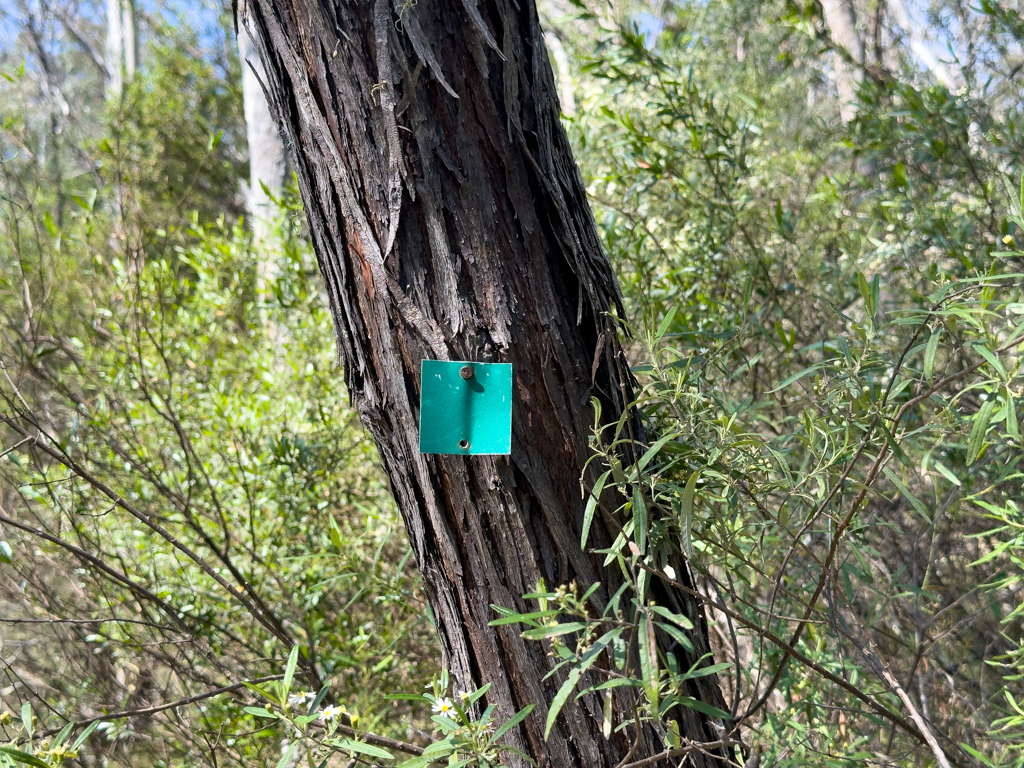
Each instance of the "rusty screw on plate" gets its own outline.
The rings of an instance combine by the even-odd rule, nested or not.
[[[461,377],[465,380],[468,380],[474,377],[474,371],[471,365],[466,365],[461,368],[460,373]]]

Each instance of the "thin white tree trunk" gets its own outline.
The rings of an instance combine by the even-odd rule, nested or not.
[[[278,268],[272,248],[267,247],[275,213],[271,197],[279,197],[284,186],[286,170],[285,150],[277,125],[270,112],[261,82],[266,80],[264,67],[246,31],[240,28],[238,37],[242,74],[243,97],[250,162],[250,176],[248,200],[252,228],[259,253],[258,271],[261,291],[278,274]]]
[[[107,95],[115,98],[120,96],[123,90],[123,71],[124,43],[122,11],[120,0],[106,0],[107,17],[106,22],[105,65],[107,72]]]
[[[136,18],[133,0],[122,0],[122,31],[125,72],[125,83],[131,82],[136,71],[138,51],[137,44]]]
[[[856,112],[856,91],[863,78],[864,47],[862,39],[857,29],[856,14],[852,0],[823,0],[822,4],[825,20],[832,42],[837,48],[834,65],[841,117],[844,123],[852,119]]]

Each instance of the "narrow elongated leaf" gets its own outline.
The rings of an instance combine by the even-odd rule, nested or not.
[[[0,749],[0,753],[7,756],[16,762],[32,766],[35,768],[51,768],[48,764],[35,756],[12,747],[2,746]]]
[[[528,623],[532,625],[536,625],[536,619],[540,619],[558,615],[562,612],[555,610],[544,610],[542,611],[530,612],[525,614],[511,613],[493,621],[489,622],[489,626],[498,626],[517,623]],[[492,604],[492,608],[499,608]]]
[[[570,671],[565,682],[562,685],[553,699],[546,719],[544,737],[547,739],[554,722],[579,680],[582,673],[580,667],[574,667]]]
[[[13,560],[13,552],[12,548],[6,540],[0,540],[0,562],[8,564],[12,564]]]
[[[1006,371],[1002,364],[999,360],[995,353],[982,344],[974,344],[972,349],[980,355],[1004,378],[1006,377]]]
[[[289,765],[296,750],[299,745],[299,742],[292,742],[288,747],[277,764],[276,768],[284,768]]]
[[[585,548],[593,518],[604,486],[612,471],[608,470],[601,475],[595,484],[586,505],[582,530],[581,535],[581,548]]]
[[[61,745],[66,740],[68,736],[74,728],[74,722],[68,722],[61,730],[54,739],[53,746],[55,747]]]
[[[634,538],[637,546],[641,554],[646,554],[647,534],[647,510],[641,489],[639,484],[634,484],[633,495],[633,506]]]
[[[726,662],[715,664],[699,669],[691,671],[687,673],[687,678],[695,678],[707,676],[723,672],[732,668],[732,663]]]
[[[699,469],[691,473],[686,483],[680,501],[680,522],[682,543],[685,556],[689,559],[693,558],[692,541],[693,507],[696,484],[700,473]]]
[[[669,434],[662,437],[645,452],[638,463],[639,472],[642,472],[649,463],[661,450],[667,442],[675,437],[675,434]]]
[[[649,607],[651,611],[671,621],[686,630],[692,630],[694,626],[691,620],[687,617],[673,612],[661,606],[653,605]]]
[[[344,738],[338,741],[338,746],[349,751],[381,758],[386,759],[394,759],[392,754],[377,746],[347,738]]]
[[[923,372],[926,379],[930,384],[933,381],[934,375],[934,363],[941,333],[937,329],[930,337],[927,343],[923,364]]]
[[[489,741],[489,745],[494,745],[504,734],[517,725],[529,715],[535,708],[536,704],[529,704],[518,712],[511,718],[500,726],[491,737]]]
[[[568,622],[554,625],[541,627],[525,631],[521,634],[524,639],[537,640],[559,636],[587,629],[588,624],[584,622]]]
[[[659,708],[659,689],[658,670],[657,647],[654,629],[654,624],[649,611],[643,610],[638,630],[640,664],[644,688],[653,711],[657,712]]]
[[[1006,428],[1008,436],[1019,441],[1020,437],[1019,425],[1016,410],[1016,404],[1013,396],[1010,392],[1008,388],[1005,389],[1006,407]]]
[[[283,687],[286,692],[290,689],[297,665],[299,650],[298,645],[294,645],[291,650],[287,663],[284,677],[282,683]]]
[[[790,376],[774,388],[768,391],[771,393],[781,390],[794,383],[804,377],[821,369],[824,365],[824,363],[817,363]]]
[[[30,738],[33,736],[34,730],[32,710],[31,703],[27,701],[23,703],[21,710],[21,716],[22,722],[25,732]]]
[[[603,696],[603,701],[602,712],[603,710],[602,734],[605,739],[609,739],[612,731],[613,723],[613,696],[610,692]]]
[[[968,456],[967,461],[968,465],[973,464],[978,458],[982,450],[993,410],[996,404],[995,397],[989,397],[976,414],[968,444]]]
[[[886,466],[883,471],[890,481],[898,488],[901,493],[911,504],[916,511],[924,517],[926,521],[931,522],[931,518],[925,505],[916,497],[890,468]]]
[[[682,705],[711,716],[720,718],[724,720],[732,720],[731,714],[720,709],[690,697],[680,697],[679,702]]]
[[[677,310],[676,307],[672,307],[663,319],[660,324],[656,334],[655,342],[660,341],[671,326]]]
[[[694,652],[694,647],[691,640],[685,634],[682,630],[672,625],[661,622],[655,622],[657,627],[659,628],[679,643],[683,648],[689,652]]]
[[[884,436],[886,441],[896,458],[906,467],[912,468],[912,464],[906,454],[893,435],[882,420],[878,420],[878,425]]]
[[[99,721],[95,721],[88,725],[76,738],[71,747],[72,750],[77,750],[98,727],[100,723]]]
[[[265,708],[259,707],[244,707],[243,711],[254,716],[266,718],[275,718],[274,713]]]

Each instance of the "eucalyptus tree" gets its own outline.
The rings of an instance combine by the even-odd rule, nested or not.
[[[589,489],[602,472],[588,439],[595,426],[619,425],[624,466],[634,464],[644,428],[630,409],[634,383],[617,336],[618,287],[602,247],[560,117],[555,84],[534,2],[426,0],[397,5],[389,0],[250,0],[238,8],[239,29],[251,35],[265,67],[271,109],[284,130],[333,315],[336,339],[350,396],[377,445],[408,531],[440,635],[445,664],[464,691],[490,683],[487,700],[504,717],[533,702],[538,710],[507,734],[508,742],[546,766],[598,768],[663,753],[666,733],[649,723],[602,733],[602,702],[594,692],[566,705],[546,740],[543,719],[565,676],[541,643],[527,644],[513,625],[493,626],[496,605],[529,611],[521,596],[543,585],[600,585],[588,598],[595,615],[603,612],[625,577],[597,551],[611,547],[625,525],[646,526],[640,511],[630,521],[606,500],[597,506],[587,540],[581,481]],[[514,379],[510,456],[423,455],[418,451],[419,377],[423,359],[511,362]],[[683,586],[653,579],[646,598],[695,625],[690,649],[658,630],[656,643],[685,670],[709,654],[706,622],[679,554],[668,564]],[[710,706],[676,708],[669,713],[682,737],[709,747],[690,756],[695,765],[718,765],[724,756],[722,721],[707,712],[722,701],[712,673],[685,682],[690,699]],[[629,690],[610,691],[616,725],[636,716]]]

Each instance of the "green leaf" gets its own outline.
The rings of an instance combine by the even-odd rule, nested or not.
[[[514,715],[507,721],[501,725],[491,737],[487,746],[492,746],[497,743],[497,740],[527,717],[535,708],[536,704],[529,704]]]
[[[342,738],[336,742],[340,748],[361,754],[364,754],[385,759],[394,759],[393,755],[382,748],[362,742],[347,738]]]
[[[1018,419],[1016,411],[1016,404],[1014,399],[1008,388],[1005,389],[1006,411],[1006,429],[1008,436],[1018,441],[1020,440],[1020,435]]]
[[[883,433],[885,439],[896,458],[906,467],[912,468],[911,462],[892,434],[880,418],[878,425]]]
[[[989,396],[977,413],[975,417],[968,443],[968,454],[967,462],[970,466],[977,460],[984,446],[988,428],[996,402],[995,397]]]
[[[579,667],[574,667],[570,671],[565,681],[559,689],[551,703],[545,725],[544,737],[547,739],[554,722],[579,680],[583,670]]]
[[[820,362],[802,370],[797,373],[790,376],[774,388],[768,391],[771,393],[781,390],[794,383],[804,377],[821,369],[825,364],[824,362]]]
[[[53,746],[58,746],[64,743],[74,727],[74,722],[68,722],[61,730],[54,739]]]
[[[961,482],[952,471],[939,461],[933,460],[933,464],[938,471],[950,482],[957,487],[961,487]]]
[[[13,552],[11,547],[8,542],[4,540],[0,540],[0,562],[11,564],[13,560]]]
[[[308,708],[307,714],[311,715],[315,712],[326,697],[330,690],[330,685],[324,685]]]
[[[686,483],[680,502],[680,522],[682,543],[685,556],[689,559],[693,558],[692,542],[693,504],[696,484],[700,474],[699,468],[691,474]]]
[[[690,697],[679,697],[678,702],[682,705],[711,716],[720,718],[724,720],[732,720],[731,714],[715,707]]]
[[[686,673],[686,677],[689,679],[707,676],[720,673],[732,668],[733,664],[728,662],[721,662],[723,663],[714,664],[710,666],[695,670],[692,670]]]
[[[647,536],[647,511],[640,484],[636,482],[633,489],[633,504],[634,538],[641,554],[646,554]]]
[[[864,306],[869,319],[874,319],[876,307],[873,298],[873,293],[863,272],[858,272],[856,276],[859,292],[864,302]]]
[[[608,470],[599,477],[592,490],[585,509],[583,525],[581,535],[581,548],[585,548],[593,518],[604,486],[612,471]]]
[[[1005,369],[995,354],[985,346],[979,343],[972,344],[972,348],[980,355],[1005,379],[1007,374]]]
[[[266,718],[276,718],[276,715],[268,709],[261,707],[244,707],[243,711],[254,716]]]
[[[299,649],[298,645],[293,645],[288,659],[284,676],[282,683],[283,688],[286,694],[290,690],[296,669],[298,660]]]
[[[603,696],[602,712],[603,710],[602,727],[602,735],[607,740],[609,739],[612,731],[613,723],[613,697],[610,693]]]
[[[32,766],[36,768],[51,768],[48,764],[35,756],[12,747],[0,746],[0,754],[6,755],[16,762]]]
[[[99,721],[94,721],[87,726],[78,736],[72,744],[71,747],[72,750],[77,750],[98,727],[100,723]]]
[[[284,768],[290,764],[293,755],[299,745],[299,742],[293,741],[286,750],[277,764],[276,768]]]
[[[938,329],[928,338],[928,346],[925,347],[925,378],[930,385],[935,377],[935,353],[939,347],[939,337],[943,334]]]
[[[340,552],[344,552],[344,541],[342,532],[336,521],[332,515],[328,515],[328,531],[330,539],[335,548]]]
[[[644,686],[652,711],[657,712],[659,708],[659,687],[657,645],[655,636],[654,625],[650,612],[644,610],[637,630],[639,645],[640,666]]]
[[[691,653],[695,650],[691,640],[687,637],[683,631],[672,625],[661,622],[655,622],[656,626],[669,635],[681,645],[686,650]]]
[[[34,731],[31,702],[25,701],[21,708],[21,718],[25,733],[30,739],[33,735]]]
[[[523,632],[521,636],[525,639],[534,640],[539,640],[563,635],[584,630],[589,626],[584,622],[569,622],[567,623],[561,623],[528,630]]]
[[[660,341],[671,326],[676,313],[676,307],[672,307],[661,322],[655,336],[655,343]]]
[[[666,443],[675,438],[676,434],[669,434],[662,437],[645,452],[638,463],[638,468],[641,473],[652,459],[659,453]]]
[[[517,623],[526,623],[535,624],[536,619],[559,615],[562,611],[554,610],[543,610],[524,614],[514,613],[509,613],[501,618],[489,622],[489,626],[498,626]],[[499,606],[491,605],[492,608],[499,609]],[[501,609],[503,612],[508,609]]]
[[[691,620],[684,616],[673,612],[661,606],[655,605],[651,605],[649,610],[673,622],[686,630],[692,630],[694,626]]]
[[[926,507],[908,488],[890,468],[887,466],[883,468],[883,472],[909,502],[918,513],[922,515],[926,521],[931,522],[931,518]]]

